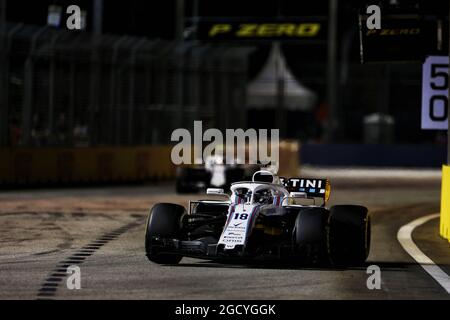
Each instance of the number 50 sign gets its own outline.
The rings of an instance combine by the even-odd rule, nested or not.
[[[422,68],[423,73],[422,78],[422,114],[421,129],[427,129],[444,130],[448,128],[448,121],[449,109],[448,105],[449,67],[449,56],[428,56]]]

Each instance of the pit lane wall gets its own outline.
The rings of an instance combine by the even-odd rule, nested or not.
[[[175,179],[176,167],[171,160],[172,145],[164,145],[160,146],[111,147],[56,148],[20,148],[0,149],[0,187],[17,186],[35,186],[51,184],[100,183],[153,181]],[[283,141],[280,145],[280,174],[291,177],[297,176],[299,169],[299,142]]]
[[[443,165],[442,181],[441,204],[440,230],[441,236],[450,241],[450,166]]]

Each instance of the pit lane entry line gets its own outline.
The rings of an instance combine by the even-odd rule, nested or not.
[[[440,214],[434,214],[425,216],[412,221],[405,225],[400,228],[397,234],[397,238],[400,243],[406,252],[432,277],[450,294],[450,277],[438,266],[427,256],[418,248],[412,239],[412,233],[415,228],[433,219],[439,218]]]

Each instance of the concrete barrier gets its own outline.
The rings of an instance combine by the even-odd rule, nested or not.
[[[11,150],[7,149],[0,149],[0,184],[4,184],[9,183],[12,181],[12,177],[13,173],[12,168],[12,163]]]
[[[442,181],[441,204],[440,229],[440,235],[446,239],[450,241],[450,166],[443,165]]]
[[[372,144],[302,144],[301,153],[302,164],[308,164],[316,166],[341,166],[352,167],[356,166],[367,167],[433,167],[440,168],[446,159],[446,147],[443,145],[405,145],[391,144],[392,145]]]

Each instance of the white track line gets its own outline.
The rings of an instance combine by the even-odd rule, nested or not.
[[[405,225],[400,228],[397,234],[397,238],[400,243],[406,252],[417,261],[426,272],[430,275],[450,294],[450,277],[438,266],[418,248],[412,239],[412,233],[415,228],[433,219],[439,218],[440,214],[434,214],[426,216],[417,219]]]

